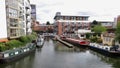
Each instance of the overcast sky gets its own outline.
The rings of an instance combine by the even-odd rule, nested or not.
[[[102,20],[113,21],[116,16],[120,15],[120,7],[119,7],[120,5],[119,0],[30,0],[31,2],[31,4],[36,4],[37,8],[36,7],[37,11],[37,20],[41,22],[39,23],[47,23],[45,22],[50,21],[50,23],[53,23],[53,19],[56,13],[57,12],[61,12],[61,14],[66,15],[89,15],[90,17],[90,21],[95,20]]]

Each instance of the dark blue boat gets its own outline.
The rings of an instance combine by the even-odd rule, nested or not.
[[[111,50],[112,47],[108,46],[100,45],[96,45],[92,44],[94,45],[90,44],[89,47],[90,49],[100,53],[106,56],[113,57],[120,57],[120,51],[118,50]]]

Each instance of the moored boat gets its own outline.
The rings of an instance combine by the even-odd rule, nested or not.
[[[76,46],[81,46],[79,47],[83,46],[81,47],[87,47],[89,45],[89,41],[88,40],[76,39],[63,37],[61,39],[72,44]]]
[[[44,37],[40,36],[42,37],[38,37],[38,39],[36,41],[36,47],[41,48],[42,48],[42,47],[44,44]]]
[[[111,46],[100,45],[95,43],[90,43],[89,48],[102,54],[110,57],[119,57],[120,55],[120,50],[117,49]]]
[[[12,50],[8,50],[3,52],[0,52],[0,63],[4,63],[14,61],[23,57],[29,54],[30,53],[34,52],[36,48],[36,47],[34,43],[30,43],[25,46],[20,48],[17,48]]]

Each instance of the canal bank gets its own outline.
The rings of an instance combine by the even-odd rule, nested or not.
[[[62,44],[56,41],[53,42],[52,40],[46,40],[42,48],[36,49],[35,53],[33,53],[33,54],[26,57],[20,60],[16,61],[13,63],[9,63],[4,65],[0,64],[0,68],[2,67],[3,68],[116,68],[118,67],[119,68],[120,64],[119,58],[117,59],[113,59],[108,57],[103,60],[103,58],[101,61],[102,56],[101,58],[98,54],[99,54],[98,52],[97,54],[92,52],[91,50],[82,48],[75,47],[71,48],[69,48]],[[116,67],[114,65],[116,62],[118,66]],[[106,62],[105,60],[108,60],[109,58],[110,60]]]

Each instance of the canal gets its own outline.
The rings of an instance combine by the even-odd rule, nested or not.
[[[19,60],[9,63],[4,64],[0,64],[0,68],[120,68],[120,58],[113,58],[107,57],[95,52],[88,49],[75,47],[71,48],[66,47],[66,46],[56,41],[48,40],[46,40],[43,47],[40,49],[36,49],[36,51],[28,56],[25,57]]]

